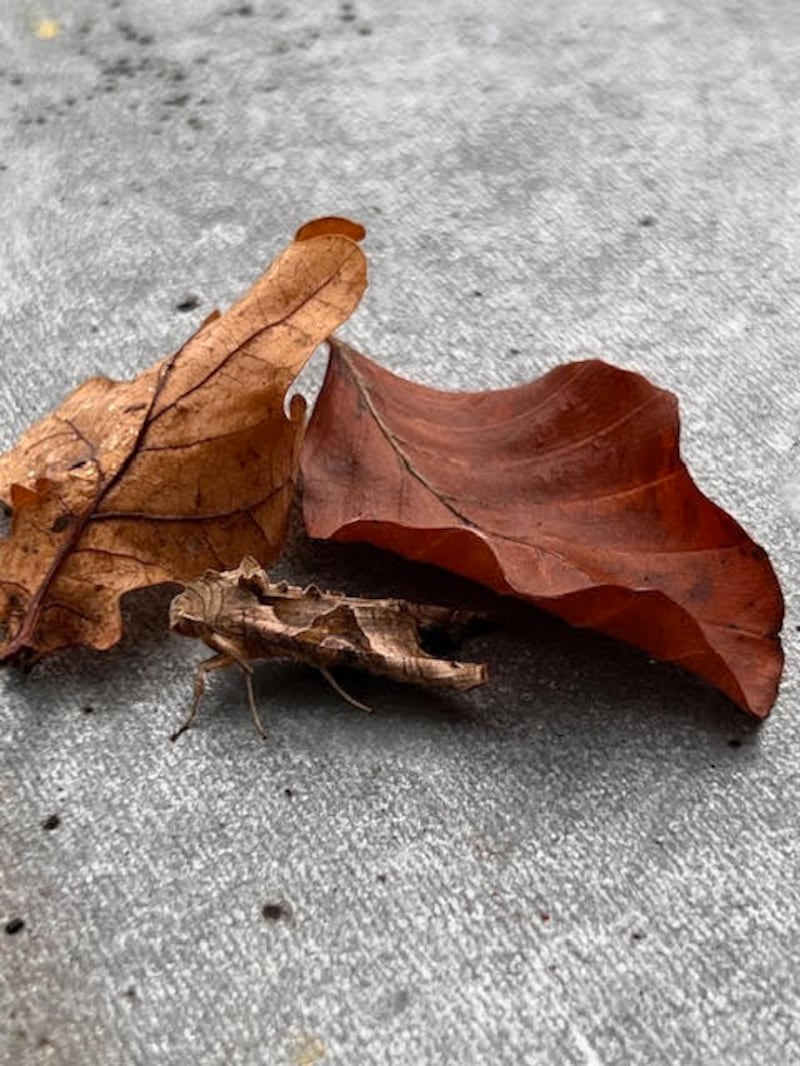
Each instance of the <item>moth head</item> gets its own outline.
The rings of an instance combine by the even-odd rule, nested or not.
[[[207,620],[207,607],[205,599],[197,589],[191,586],[186,588],[171,601],[169,615],[170,628],[185,636],[203,638],[209,634],[210,630]]]

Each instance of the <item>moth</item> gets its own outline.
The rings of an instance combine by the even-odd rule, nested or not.
[[[347,694],[330,671],[342,665],[394,680],[462,691],[486,682],[488,669],[482,664],[441,659],[426,652],[420,644],[421,634],[430,629],[445,630],[457,636],[477,617],[474,612],[445,607],[421,605],[399,599],[366,600],[270,580],[269,574],[252,558],[246,557],[237,569],[221,572],[210,570],[175,597],[170,606],[170,627],[180,634],[202,639],[215,654],[199,664],[195,676],[193,701],[188,716],[171,738],[175,740],[195,722],[209,672],[237,665],[244,673],[250,710],[257,730],[263,738],[266,734],[256,704],[252,683],[253,661],[276,658],[288,659],[315,667],[342,698],[364,711],[372,709]]]

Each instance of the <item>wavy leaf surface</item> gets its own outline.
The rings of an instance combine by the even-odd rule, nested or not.
[[[699,491],[680,457],[678,408],[675,397],[640,376],[594,360],[557,367],[533,383],[508,390],[471,393],[444,393],[401,379],[340,342],[332,341],[328,372],[307,433],[302,458],[305,522],[311,537],[368,542],[410,558],[436,564],[508,594],[524,598],[578,626],[590,627],[633,644],[660,659],[675,662],[711,682],[752,714],[763,718],[774,704],[782,666],[779,635],[784,607],[780,589],[767,555],[728,514]]]

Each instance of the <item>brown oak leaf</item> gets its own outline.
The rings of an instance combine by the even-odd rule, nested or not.
[[[595,360],[562,365],[530,384],[497,392],[445,393],[401,379],[334,339],[327,375],[303,446],[304,516],[311,537],[367,542],[454,571],[503,593],[524,598],[578,626],[589,627],[639,646],[655,657],[675,662],[711,682],[754,716],[767,716],[775,699],[783,662],[779,636],[783,613],[781,590],[766,554],[730,516],[699,491],[680,457],[677,398],[638,375]]]
[[[310,222],[247,293],[223,315],[216,313],[178,350],[128,382],[96,377],[79,386],[58,408],[26,431],[12,450],[0,457],[0,497],[14,509],[10,536],[0,540],[0,661],[35,658],[64,646],[81,644],[100,649],[113,645],[121,636],[120,596],[128,591],[161,582],[190,580],[207,567],[233,566],[248,552],[266,562],[276,556],[282,543],[294,487],[305,409],[303,398],[293,397],[288,417],[284,412],[285,392],[317,345],[353,312],[366,286],[366,261],[354,238],[363,235],[362,228],[346,220],[326,219],[318,231]]]

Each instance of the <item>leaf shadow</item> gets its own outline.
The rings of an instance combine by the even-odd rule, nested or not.
[[[12,666],[6,668],[3,676],[6,689],[35,716],[38,729],[48,721],[50,707],[60,708],[72,704],[84,713],[100,713],[124,716],[130,702],[130,694],[140,688],[146,689],[150,683],[149,662],[153,663],[153,673],[167,668],[167,660],[175,660],[166,640],[169,603],[180,586],[165,584],[127,593],[122,600],[124,630],[121,642],[104,652],[82,647],[68,648],[44,659],[27,670]],[[191,687],[187,677],[187,695]]]
[[[706,684],[673,665],[653,662],[636,649],[588,630],[579,630],[524,602],[499,596],[471,582],[425,564],[412,563],[374,547],[316,542],[295,535],[291,550],[272,571],[297,583],[312,582],[358,596],[400,596],[412,600],[465,607],[489,615],[488,630],[464,641],[456,654],[462,659],[489,663],[489,683],[466,693],[438,692],[346,670],[337,670],[337,679],[349,694],[375,708],[374,717],[347,705],[312,668],[290,663],[258,664],[255,677],[256,696],[269,728],[270,714],[287,715],[308,726],[322,716],[334,719],[323,726],[381,735],[396,730],[424,731],[434,740],[450,744],[457,729],[497,748],[523,746],[531,758],[563,759],[585,766],[631,756],[655,768],[674,751],[692,748],[705,758],[747,759],[758,746],[759,723]],[[121,643],[104,653],[75,648],[44,661],[27,676],[10,670],[6,683],[18,700],[34,711],[38,730],[49,718],[49,707],[63,708],[65,703],[124,719],[137,686],[151,698],[166,676],[174,679],[179,702],[158,724],[167,736],[188,710],[194,666],[204,657],[202,646],[177,638],[166,640],[168,607],[177,586],[165,585],[128,594],[123,601],[125,633]],[[240,676],[233,671],[214,677],[201,711],[201,727],[233,729],[238,740],[253,729]]]
[[[488,616],[488,631],[465,641],[455,655],[462,659],[489,663],[489,683],[466,694],[424,693],[412,687],[353,674],[353,695],[370,704],[378,693],[400,719],[419,714],[433,714],[529,742],[546,731],[570,739],[570,745],[594,745],[601,736],[603,749],[629,749],[634,742],[644,751],[690,744],[728,758],[738,747],[751,751],[757,745],[761,723],[705,682],[677,666],[653,660],[640,650],[587,629],[578,629],[526,602],[498,595],[474,583],[427,564],[411,562],[372,546],[313,541],[294,529],[291,579],[314,581],[323,586],[358,595],[394,596],[467,608]]]

